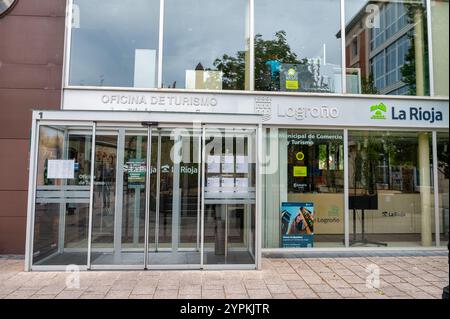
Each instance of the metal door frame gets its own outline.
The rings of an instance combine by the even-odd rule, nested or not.
[[[39,132],[40,127],[49,125],[81,127],[92,133],[90,190],[89,203],[89,217],[87,257],[86,265],[78,265],[79,270],[104,269],[112,270],[153,269],[253,269],[261,267],[261,232],[260,228],[261,208],[261,188],[260,165],[256,165],[256,177],[255,256],[255,265],[203,265],[203,245],[204,225],[203,221],[204,179],[204,148],[199,148],[200,169],[198,178],[201,179],[201,197],[196,202],[201,205],[202,212],[198,213],[197,228],[200,232],[200,240],[196,240],[200,249],[201,263],[197,265],[149,265],[148,260],[149,245],[148,238],[149,234],[150,186],[150,179],[151,171],[147,168],[146,183],[145,233],[144,254],[144,265],[92,265],[91,255],[93,250],[92,245],[92,225],[94,182],[95,158],[96,138],[98,127],[115,131],[121,129],[125,131],[136,129],[141,131],[147,126],[147,158],[147,167],[150,168],[152,151],[151,144],[153,127],[168,128],[182,128],[195,129],[202,128],[199,137],[200,146],[204,145],[204,138],[205,128],[250,127],[256,129],[256,155],[260,156],[262,137],[262,116],[253,114],[244,114],[234,115],[218,113],[213,114],[203,113],[157,112],[127,112],[117,111],[113,112],[99,111],[33,111],[31,136],[29,185],[25,266],[25,271],[67,271],[67,265],[33,265],[33,248],[35,213],[36,190]]]

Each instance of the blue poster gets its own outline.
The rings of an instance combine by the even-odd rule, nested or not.
[[[314,239],[314,203],[282,203],[281,208],[281,237],[282,241],[281,243],[283,248],[309,248],[313,247]]]

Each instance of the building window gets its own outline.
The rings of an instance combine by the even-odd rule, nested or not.
[[[267,0],[256,0],[255,5],[255,84],[256,90],[265,91],[310,92],[319,92],[326,93],[341,92],[341,75],[342,71],[341,60],[341,45],[340,40],[336,35],[340,29],[340,19],[339,15],[340,5],[339,1],[329,0],[302,0],[298,1],[282,0],[277,1]]]
[[[269,129],[267,133],[267,148],[270,152],[271,161],[266,171],[265,195],[264,240],[264,248],[290,248],[343,246],[344,242],[344,140],[342,131],[283,129]]]
[[[157,67],[159,24],[159,0],[135,0],[131,2],[116,0],[103,1],[95,0],[74,0],[70,57],[70,64],[69,85],[77,86],[120,87],[153,88],[157,86]]]
[[[360,61],[362,90],[362,94],[372,94],[395,95],[399,92],[409,95],[425,96],[430,94],[429,89],[428,54],[427,23],[427,10],[424,0],[414,1],[404,0],[378,1],[346,0],[346,36],[353,34],[356,27],[363,25],[365,36],[368,40],[369,46],[368,52],[361,53],[362,45],[360,44],[359,52],[361,56],[366,57],[367,61]]]
[[[398,247],[414,245],[432,246],[434,241],[434,217],[432,189],[432,164],[431,133],[425,132],[403,132],[349,131],[349,172],[350,233],[351,244],[376,245],[386,245],[390,247]],[[364,236],[362,230],[364,220]]]
[[[165,0],[163,71],[163,88],[230,90],[249,90],[250,77],[249,66],[250,53],[248,44],[249,40],[248,13],[248,0],[213,1],[209,0]]]
[[[355,37],[355,38],[352,42],[352,57],[355,58],[358,56],[358,42],[359,42],[357,37]]]
[[[432,58],[433,60],[434,87],[435,95],[442,96],[449,96],[449,82],[448,78],[449,70],[449,0],[431,0],[431,14],[433,54]]]

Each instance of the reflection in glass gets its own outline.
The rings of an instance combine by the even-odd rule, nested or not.
[[[271,159],[277,162],[270,165],[273,169],[268,169],[266,176],[266,184],[264,227],[264,247],[271,248],[302,247],[328,247],[343,246],[344,240],[344,153],[343,132],[341,131],[277,129],[267,129],[267,147],[270,151]],[[291,230],[294,222],[291,218],[286,220],[286,215],[291,215],[293,211],[285,207],[298,203],[304,206],[310,205],[312,220],[310,227],[313,238],[302,243],[300,241],[287,243],[284,235],[294,234]]]
[[[240,264],[255,265],[255,232],[256,166],[256,131],[252,129],[228,129],[224,130],[212,129],[206,129],[205,152],[206,160],[205,164],[204,217],[204,261],[205,265],[228,264]]]
[[[439,132],[437,135],[437,145],[438,175],[439,197],[440,230],[441,242],[440,241],[441,246],[447,246],[449,238],[449,136],[448,132]]]
[[[117,169],[118,139],[117,135],[108,135],[101,133],[96,136],[95,155],[95,165],[93,205],[92,228],[92,264],[103,264],[112,265],[114,263],[110,256],[116,257],[117,262],[120,263],[120,245],[118,250],[116,244],[120,244],[115,233],[116,225],[116,180],[117,176],[116,171]]]
[[[336,35],[340,27],[340,2],[333,0],[302,0],[298,1],[282,0],[278,1],[266,0],[257,0],[255,4],[255,84],[256,90],[267,91],[308,92],[320,92],[324,93],[341,92],[341,44]]]
[[[74,0],[72,31],[72,37],[69,84],[76,86],[106,86],[148,88],[156,88],[159,24],[159,0],[133,0],[132,2],[117,0],[102,1],[98,0]]]
[[[441,96],[449,96],[449,83],[448,79],[449,71],[449,0],[431,0],[431,15],[433,55],[434,87],[435,94]]]
[[[181,129],[165,130],[159,129],[153,131],[152,152],[151,164],[152,168],[150,195],[151,203],[149,226],[149,267],[161,267],[161,265],[200,265],[199,194],[199,187],[200,176],[199,163],[200,132],[195,130]]]
[[[346,0],[346,50],[347,54],[346,65],[348,93],[396,95],[416,95],[420,96],[429,95],[427,29],[425,1],[421,0],[416,1],[404,0],[380,1]]]
[[[351,245],[368,245],[372,242],[391,247],[416,246],[432,246],[434,239],[434,214],[432,190],[432,160],[431,133],[425,132],[387,132],[365,131],[350,131],[349,136],[349,189],[351,215],[355,216],[350,219],[351,239]],[[363,238],[362,229],[363,220],[365,220],[365,235]]]
[[[122,257],[123,263],[144,265],[145,227],[146,187],[147,161],[147,136],[145,131],[141,132],[133,132],[131,131],[126,133],[124,143],[123,182],[122,224],[121,227],[122,236],[121,241]]]
[[[90,128],[86,128],[83,134],[80,127],[78,132],[63,126],[41,126],[39,132],[39,144],[37,173],[34,226],[33,265],[68,265],[72,264],[87,265],[87,250],[90,176],[90,169],[92,141]]]
[[[232,0],[222,1],[200,0],[165,0],[163,79],[163,87],[169,88],[219,90],[241,90],[248,89],[249,74],[248,21],[248,0]]]

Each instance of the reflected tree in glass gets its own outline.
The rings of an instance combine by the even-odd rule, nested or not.
[[[299,66],[299,77],[308,89],[307,91],[318,92],[316,91],[326,92],[330,91],[328,84],[324,82],[319,63],[315,63],[306,58],[299,58],[297,54],[293,52],[287,41],[287,35],[285,31],[281,30],[275,33],[274,38],[270,40],[266,40],[259,34],[255,36],[255,89],[261,91],[280,91],[280,73],[278,72],[272,75],[267,63],[275,60],[280,64],[291,64]],[[231,89],[243,87],[245,82],[245,73],[246,51],[240,51],[234,56],[226,54],[214,61],[214,65],[218,70],[223,72],[224,79],[223,80],[224,89]]]
[[[411,3],[406,6],[408,24],[414,25],[414,29],[407,35],[410,42],[410,46],[405,58],[405,64],[401,67],[402,81],[408,85],[408,95],[429,95],[429,86],[426,84],[429,83],[429,68],[426,59],[428,59],[428,47],[426,15],[426,10],[423,4],[419,3]]]

